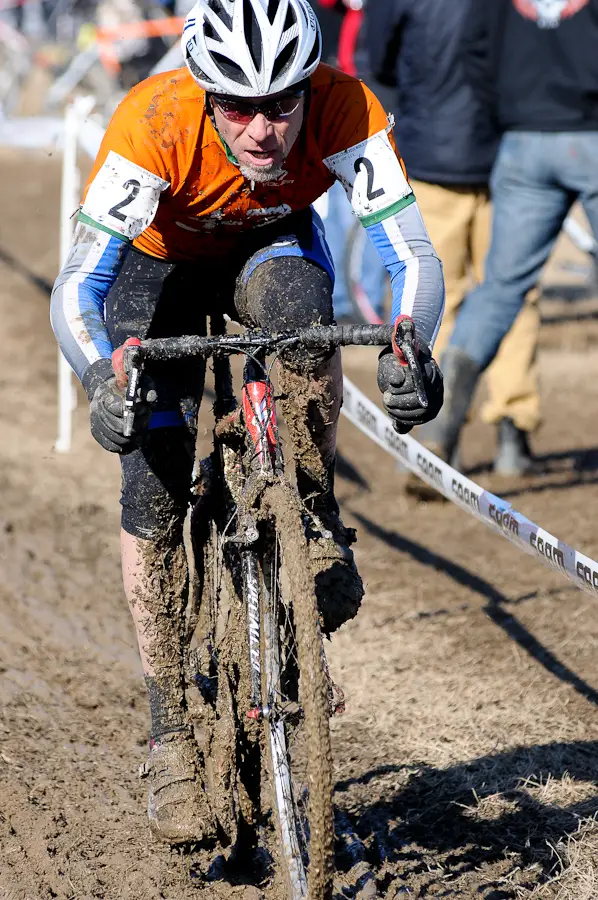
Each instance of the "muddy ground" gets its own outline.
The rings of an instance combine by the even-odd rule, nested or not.
[[[598,898],[598,737],[597,602],[449,504],[425,504],[403,497],[393,460],[344,421],[339,435],[342,460],[338,489],[346,521],[359,529],[358,562],[368,589],[362,613],[333,639],[330,651],[334,677],[347,694],[347,712],[332,722],[337,803],[367,846],[380,897],[551,898]],[[178,856],[151,840],[146,826],[143,789],[136,772],[145,755],[148,713],[132,629],[120,584],[118,553],[118,462],[95,444],[87,431],[85,403],[76,410],[73,453],[64,457],[52,451],[56,425],[55,346],[48,324],[48,289],[57,267],[59,167],[55,158],[4,153],[0,159],[2,214],[0,221],[1,421],[0,462],[0,900],[99,898],[133,900],[280,897],[277,886],[205,882],[190,857]],[[486,468],[493,451],[493,430],[476,422],[468,427],[464,457],[476,478],[547,529],[594,557],[598,556],[598,303],[588,296],[578,274],[553,265],[541,354],[546,420],[533,441],[544,472],[523,482],[498,482]],[[346,356],[346,372],[374,397],[375,355],[354,350]],[[580,257],[564,244],[558,259],[579,265]],[[339,880],[338,898],[353,895]]]

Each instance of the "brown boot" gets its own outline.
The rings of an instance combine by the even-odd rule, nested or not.
[[[140,777],[149,779],[148,802],[148,815],[151,832],[159,839],[172,844],[207,840],[214,836],[215,827],[200,773],[198,748],[190,730],[168,732],[151,741],[149,758],[140,770]]]

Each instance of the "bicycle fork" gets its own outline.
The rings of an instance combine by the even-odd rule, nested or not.
[[[243,416],[253,449],[251,469],[259,476],[269,479],[283,468],[278,441],[278,433],[272,386],[265,372],[265,354],[260,354],[253,358],[248,358],[244,370],[242,400]],[[261,627],[258,553],[254,547],[247,544],[242,554],[242,566],[244,589],[247,605],[248,638],[251,674],[251,707],[247,714],[248,718],[257,719],[269,716],[269,705],[263,703],[261,660]],[[254,522],[252,532],[254,546],[260,534]]]

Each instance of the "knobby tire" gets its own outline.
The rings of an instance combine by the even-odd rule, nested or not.
[[[268,777],[279,829],[280,864],[285,874],[290,900],[328,900],[332,897],[333,869],[332,761],[329,722],[329,685],[325,667],[317,605],[302,517],[301,503],[294,489],[282,480],[265,491],[262,507],[267,517],[265,527],[269,539],[262,557],[262,626],[263,670],[266,699],[279,713],[266,718]]]

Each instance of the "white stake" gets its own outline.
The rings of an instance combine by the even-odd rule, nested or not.
[[[60,213],[60,242],[59,251],[61,268],[66,261],[71,243],[75,220],[74,216],[79,203],[80,173],[77,163],[77,154],[79,131],[85,118],[91,110],[95,102],[94,97],[79,97],[67,106],[64,123],[63,159]],[[71,368],[59,349],[58,354],[58,433],[55,445],[56,452],[66,453],[70,451],[72,443],[72,413],[76,406],[76,392],[72,382]]]

